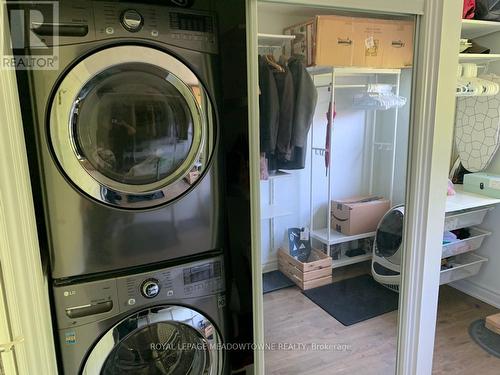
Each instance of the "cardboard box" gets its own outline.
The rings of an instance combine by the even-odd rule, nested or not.
[[[389,32],[387,33],[388,39],[385,39],[386,44],[383,64],[388,66],[399,67],[410,67],[413,65],[414,45],[413,41],[414,39],[414,35],[415,25],[413,21],[400,21],[393,20],[388,22],[388,26]]]
[[[500,175],[496,175],[487,173],[481,172],[477,173],[464,174],[463,185],[463,189],[464,191],[483,195],[491,197],[500,199]]]
[[[328,284],[332,282],[332,258],[317,249],[312,249],[311,254],[307,262],[301,262],[293,257],[285,250],[280,248],[278,252],[278,266],[279,270],[303,290],[314,288]]]
[[[336,230],[347,235],[354,235],[371,232],[375,231],[379,222],[384,215],[390,208],[390,201],[376,196],[366,196],[364,197],[353,197],[348,199],[332,201],[331,223],[332,229]]]
[[[338,16],[318,16],[302,24],[294,25],[284,29],[285,34],[296,36],[286,53],[304,56],[307,65],[312,66],[316,65],[323,66],[348,67],[399,68],[411,66],[413,58],[413,44],[414,22],[404,20],[392,20]]]
[[[385,20],[371,19],[362,18],[355,22],[356,26],[352,33],[352,37],[354,41],[355,48],[353,50],[353,66],[366,67],[391,67],[392,64],[385,66],[384,61],[385,46],[387,45],[386,39],[388,39],[387,33],[388,33],[387,25]]]

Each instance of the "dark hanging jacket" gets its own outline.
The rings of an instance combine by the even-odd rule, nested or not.
[[[279,112],[280,106],[278,92],[272,68],[267,64],[262,56],[259,56],[259,87],[260,91],[259,100],[259,104],[260,136],[260,151],[269,155],[274,154],[278,135],[279,117]]]
[[[291,161],[292,155],[292,139],[294,120],[294,107],[295,93],[293,77],[290,71],[286,68],[285,72],[274,72],[274,76],[276,83],[279,99],[279,114],[278,131],[275,154],[278,163]]]
[[[317,101],[317,91],[313,81],[310,75],[307,71],[304,64],[301,59],[293,57],[288,62],[288,68],[292,77],[295,96],[294,101],[293,117],[291,141],[291,149],[292,155],[290,161],[280,161],[278,167],[282,169],[303,169],[305,165],[307,138],[310,127],[312,123]]]

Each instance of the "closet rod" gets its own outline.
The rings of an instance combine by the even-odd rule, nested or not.
[[[295,35],[281,34],[274,34],[262,33],[258,33],[258,38],[262,39],[281,40],[291,40],[296,38],[296,36]]]
[[[258,45],[258,48],[283,48],[283,45]]]
[[[360,84],[356,85],[352,84],[354,85],[335,85],[334,88],[367,88],[368,86],[368,84]],[[396,87],[396,85],[392,84],[391,83],[391,87]]]

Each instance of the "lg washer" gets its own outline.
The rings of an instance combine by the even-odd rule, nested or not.
[[[69,1],[60,3],[58,20],[54,20],[50,14],[43,14],[43,20],[29,24],[31,32],[57,51],[59,69],[55,70],[31,70],[29,77],[34,119],[50,254],[52,277],[58,280],[149,264],[221,249],[221,184],[217,149],[218,134],[216,92],[217,39],[215,17],[211,13],[175,8],[114,2]]]
[[[123,375],[164,375],[168,374],[191,375],[218,375],[227,373],[224,346],[225,329],[224,320],[225,294],[223,261],[222,256],[155,271],[65,286],[58,286],[53,289],[57,319],[57,329],[64,375]]]

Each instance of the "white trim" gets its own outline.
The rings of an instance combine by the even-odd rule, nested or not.
[[[460,291],[486,303],[500,309],[500,294],[486,287],[474,282],[470,280],[459,280],[448,285],[453,287]]]
[[[422,14],[424,9],[424,0],[401,1],[399,0],[379,0],[375,1],[371,0],[260,0],[260,2],[281,3],[291,5],[305,5],[309,7],[320,7],[353,10],[357,10],[369,12],[384,13],[417,14]]]
[[[277,260],[273,260],[262,264],[262,273],[265,273],[273,271],[278,270],[278,262]]]
[[[6,302],[4,294],[4,282],[0,263],[0,343],[3,344],[10,342],[12,342],[13,338],[10,331],[10,323],[9,318],[7,313],[7,309]],[[0,353],[0,373],[4,374],[7,375],[17,375],[16,363],[15,362],[14,349],[9,351],[5,351]],[[2,219],[0,216],[0,224],[1,224]],[[0,231],[1,231],[2,227],[0,225]],[[4,234],[0,232],[0,236]],[[3,368],[3,373],[1,371]]]
[[[416,54],[416,68],[414,72],[411,147],[408,172],[405,224],[405,248],[400,299],[398,345],[397,374],[432,374],[432,367],[440,273],[441,252],[435,250],[441,248],[445,211],[445,190],[451,151],[455,105],[454,98],[455,74],[458,62],[458,44],[462,3],[458,1],[438,0],[426,0],[424,14],[419,20],[417,35],[418,47]]]
[[[24,342],[14,347],[16,363],[19,375],[44,374],[50,375],[57,373],[51,323],[47,283],[42,270],[29,175],[15,73],[11,70],[0,69],[0,147],[0,233],[0,262],[2,266],[6,302],[11,331],[11,338],[24,337]],[[5,2],[0,2],[0,19],[4,21]],[[8,30],[2,29],[3,37]],[[1,51],[3,55],[9,51]]]
[[[259,116],[258,60],[258,35],[257,0],[246,0],[247,71],[248,91],[248,121],[250,185],[251,225],[251,249],[253,304],[253,342],[259,347],[263,347],[265,340],[264,331],[263,300],[261,242],[260,184],[260,153]],[[264,350],[254,350],[254,374],[264,374]]]

